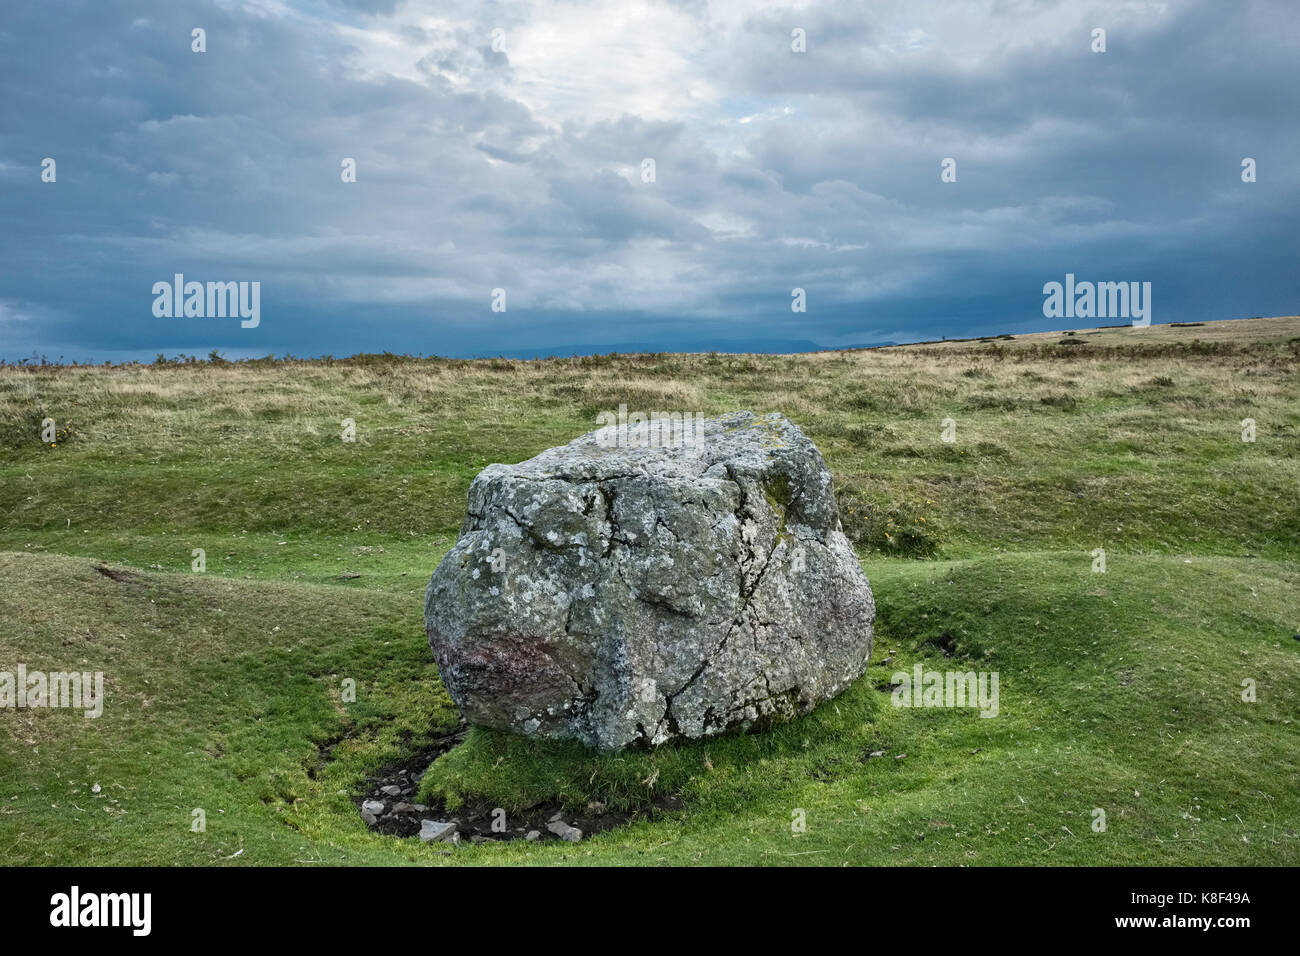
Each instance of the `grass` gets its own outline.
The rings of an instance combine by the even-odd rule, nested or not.
[[[0,710],[0,859],[13,864],[561,864],[1297,864],[1298,850],[1300,511],[1300,321],[1273,319],[1078,333],[1068,349],[1049,336],[797,356],[645,355],[520,362],[374,359],[218,365],[0,368],[0,669],[103,670],[108,701],[97,721],[70,710]],[[785,411],[826,454],[842,500],[875,509],[846,519],[877,597],[879,616],[873,666],[848,692],[799,721],[764,732],[610,756],[476,729],[425,776],[425,795],[519,809],[550,799],[633,810],[670,791],[683,808],[580,843],[435,847],[370,834],[352,802],[366,778],[456,723],[422,634],[422,586],[460,527],[469,480],[489,461],[518,461],[594,427],[595,414],[623,403],[634,409]],[[1001,712],[891,706],[890,677],[920,662],[926,669],[999,672]],[[52,449],[35,433],[46,416],[71,432]],[[356,419],[357,442],[340,441],[342,418]],[[1256,442],[1241,441],[1242,418],[1256,421]],[[1106,549],[1106,573],[1093,573],[1093,548]],[[190,832],[194,809],[206,812],[207,832]],[[206,572],[191,571],[194,548],[205,550]],[[104,562],[128,572],[119,581],[96,570]],[[955,422],[956,442],[942,442],[943,418]]]

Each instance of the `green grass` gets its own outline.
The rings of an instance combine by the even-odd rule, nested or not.
[[[1297,864],[1300,817],[1300,640],[1300,407],[1296,346],[1269,320],[1166,330],[1149,341],[1106,330],[1106,354],[1004,342],[807,356],[647,356],[537,362],[411,362],[0,370],[0,669],[103,670],[108,700],[96,721],[73,711],[0,710],[0,860],[15,864],[1136,864]],[[428,847],[367,832],[352,802],[366,777],[456,724],[421,630],[423,584],[459,528],[468,481],[488,461],[517,461],[593,427],[595,413],[623,402],[635,409],[784,410],[825,452],[843,498],[879,506],[857,537],[878,604],[877,648],[867,674],[842,696],[795,722],[763,732],[611,756],[477,729],[429,769],[425,795],[519,810],[545,800],[634,810],[671,791],[682,808],[579,843]],[[1001,713],[893,707],[888,682],[920,661],[926,669],[998,672]],[[48,414],[73,435],[53,449],[28,432]],[[892,515],[928,539],[924,548],[891,548]],[[358,443],[340,442],[339,421],[357,419]],[[941,418],[956,419],[957,443],[940,442]],[[1239,440],[1243,417],[1257,420],[1257,442]],[[104,561],[133,575],[121,582],[95,571]],[[207,572],[191,572],[192,548],[206,550]],[[1092,572],[1094,547],[1107,549],[1106,573]],[[206,811],[207,832],[190,832],[193,809]],[[1106,812],[1106,832],[1091,829],[1096,808]],[[356,681],[356,702],[343,700],[344,680]]]

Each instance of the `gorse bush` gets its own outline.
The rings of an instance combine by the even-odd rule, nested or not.
[[[41,434],[41,425],[44,415],[40,409],[33,407],[9,411],[0,418],[0,446],[11,448],[19,448],[40,440]]]
[[[931,509],[932,500],[906,500],[886,505],[870,500],[859,492],[841,491],[836,493],[844,533],[859,551],[873,551],[896,557],[930,558],[939,553],[941,531]]]
[[[38,444],[54,447],[67,443],[73,436],[72,423],[68,421],[56,423],[51,438],[47,442],[45,422],[47,418],[51,418],[43,408],[38,406],[26,406],[0,415],[0,447],[15,448],[29,447]]]

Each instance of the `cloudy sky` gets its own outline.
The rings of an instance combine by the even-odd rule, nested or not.
[[[0,31],[0,356],[106,360],[219,349],[228,356],[389,351],[451,355],[562,353],[634,348],[787,350],[1102,324],[1043,318],[1043,284],[1074,272],[1080,279],[1151,282],[1155,323],[1300,312],[1300,82],[1300,11],[1292,2],[1080,2],[782,3],[651,0],[450,3],[421,0],[58,0],[57,4],[4,0]],[[155,317],[153,285],[178,273],[188,280],[261,282],[260,325],[245,330],[237,318]],[[1242,158],[1256,160],[1257,182],[1242,182]],[[805,289],[807,312],[791,311],[793,288]],[[943,159],[956,160],[956,182],[940,181]],[[342,182],[343,159],[356,159],[356,182]],[[1092,52],[1094,28],[1105,29],[1106,52]],[[492,311],[493,289],[505,289],[506,312]],[[55,159],[55,182],[41,181],[44,158]],[[205,30],[206,52],[192,52],[194,28]],[[792,50],[793,30],[805,31],[806,53]],[[654,160],[654,182],[643,181],[643,160]]]

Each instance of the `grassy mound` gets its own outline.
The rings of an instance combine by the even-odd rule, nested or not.
[[[6,635],[0,655],[53,669],[70,648],[107,673],[107,704],[97,721],[69,711],[18,711],[16,732],[0,736],[0,773],[12,792],[0,795],[0,852],[12,863],[506,862],[516,860],[614,862],[1085,863],[1300,862],[1295,826],[1300,798],[1290,781],[1300,756],[1294,687],[1300,676],[1300,644],[1291,637],[1300,565],[1261,560],[1115,556],[1103,576],[1083,553],[1034,553],[949,562],[882,561],[867,567],[881,601],[876,663],[849,692],[800,720],[758,735],[727,736],[654,751],[604,755],[482,731],[435,762],[425,780],[426,795],[517,809],[548,801],[636,810],[671,792],[682,809],[596,837],[577,848],[518,844],[467,848],[452,855],[366,832],[353,804],[366,776],[455,723],[406,600],[335,586],[241,582],[199,575],[140,573],[115,581],[81,559],[0,555],[0,572],[14,584],[0,599],[4,620],[23,612],[13,596],[55,578],[71,585],[53,614],[32,624],[21,643]],[[985,720],[973,709],[895,708],[887,687],[895,671],[911,672],[918,660],[927,669],[999,672],[1000,714]],[[357,681],[357,703],[342,702],[339,683],[348,675]],[[189,832],[195,807],[207,811],[207,833]],[[1256,681],[1256,702],[1240,698],[1245,678]],[[1095,809],[1106,811],[1106,832],[1091,830]]]
[[[812,853],[855,863],[1153,863],[1295,861],[1300,851],[1293,828],[1300,796],[1285,782],[1300,753],[1294,732],[1300,709],[1291,688],[1300,674],[1300,643],[1292,638],[1293,597],[1300,585],[1300,566],[1234,559],[1118,558],[1106,574],[1093,574],[1089,555],[1052,553],[921,564],[888,563],[869,568],[881,600],[877,661],[893,653],[891,665],[874,664],[852,690],[800,721],[762,735],[725,737],[647,753],[594,756],[582,750],[481,731],[434,763],[424,782],[427,794],[494,802],[508,809],[556,798],[577,806],[594,799],[623,809],[648,804],[658,790],[677,793],[687,810],[672,824],[645,827],[682,843],[668,858],[687,861],[690,847],[707,848],[714,863]],[[885,687],[896,670],[910,672],[918,660],[925,669],[1000,672],[1000,715],[982,719],[976,710],[895,708]],[[795,810],[803,810],[808,832],[797,837],[790,831]],[[1241,681],[1256,680],[1256,702],[1243,702]],[[1098,807],[1106,813],[1106,832],[1091,830]],[[1242,594],[1252,595],[1249,615],[1234,606]]]
[[[105,700],[102,716],[87,720],[78,709],[6,710],[0,751],[0,857],[9,863],[108,864],[213,863],[241,853],[241,862],[291,862],[329,849],[328,837],[313,851],[298,834],[326,818],[335,830],[351,831],[356,813],[349,796],[367,771],[406,756],[412,743],[454,725],[457,717],[417,632],[418,615],[400,598],[337,586],[238,581],[212,575],[124,571],[79,558],[0,552],[0,662],[0,668],[103,671]],[[195,808],[206,813],[206,833],[191,833]],[[355,681],[355,703],[344,703],[345,680]]]

